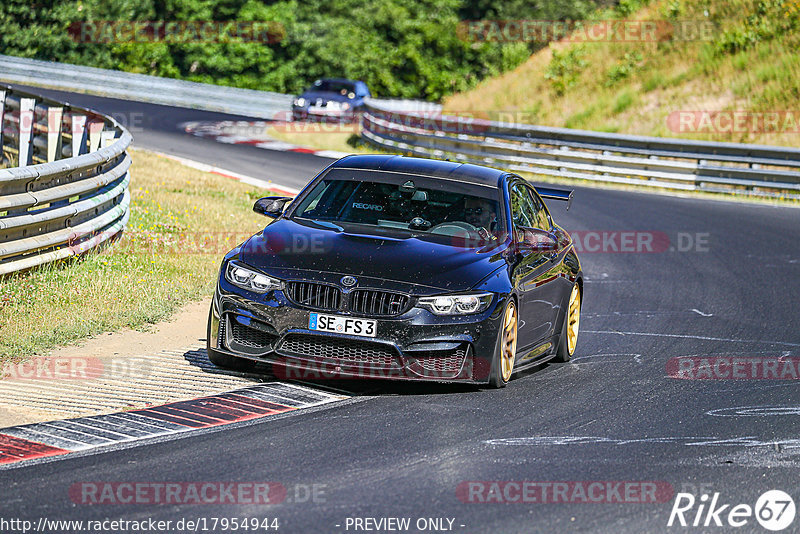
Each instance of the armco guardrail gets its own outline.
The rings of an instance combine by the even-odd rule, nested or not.
[[[17,83],[116,98],[194,109],[222,112],[263,119],[286,119],[291,109],[293,95],[207,84],[113,70],[0,55],[0,82]],[[399,111],[441,112],[442,105],[415,100],[386,99],[371,99],[383,108]]]
[[[444,158],[505,168],[513,171],[594,181],[656,186],[669,189],[736,193],[767,197],[800,198],[800,150],[791,148],[636,136],[488,121],[465,116],[449,117],[435,111],[401,111],[370,100],[362,117],[362,137],[368,142],[383,149],[421,156]]]
[[[0,147],[6,168],[0,168],[0,276],[82,253],[118,235],[126,225],[129,215],[130,196],[128,191],[130,159],[126,151],[132,140],[128,131],[112,119],[86,109],[75,107],[0,85]]]
[[[104,69],[0,55],[0,81],[25,84],[86,93],[122,99],[236,114],[251,117],[271,119],[277,114],[289,111],[292,100],[291,95],[221,86]]]
[[[440,115],[442,111],[442,104],[416,100],[404,99],[395,99],[367,98],[364,102],[385,111],[396,112],[423,113],[427,115],[431,114]]]

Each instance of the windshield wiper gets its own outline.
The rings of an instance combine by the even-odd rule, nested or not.
[[[338,232],[343,232],[344,228],[331,222],[327,221],[312,219],[307,219],[311,222],[320,226],[327,228],[332,229]]]

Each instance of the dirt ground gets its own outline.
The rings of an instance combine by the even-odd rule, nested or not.
[[[260,380],[256,377],[220,370],[208,361],[205,354],[206,324],[210,298],[187,305],[170,320],[155,325],[145,332],[129,329],[97,336],[81,343],[57,349],[24,368],[11,369],[0,382],[0,428],[24,424],[121,411],[217,393],[251,385]],[[81,366],[79,376],[71,376],[66,372],[56,373],[57,369],[68,369],[75,361]]]

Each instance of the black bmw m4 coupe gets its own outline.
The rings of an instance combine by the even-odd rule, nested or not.
[[[264,228],[224,256],[208,320],[208,355],[217,366],[245,370],[260,362],[272,363],[275,374],[288,378],[378,378],[468,382],[503,387],[515,371],[550,360],[567,362],[575,351],[583,292],[583,274],[569,234],[553,222],[543,198],[570,202],[572,191],[535,187],[512,173],[474,165],[399,156],[347,156],[330,165],[308,184],[296,198],[269,197],[258,200],[253,209],[273,219]]]

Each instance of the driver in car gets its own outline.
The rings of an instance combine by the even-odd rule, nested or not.
[[[484,237],[488,237],[495,227],[497,219],[497,215],[493,204],[490,200],[473,197],[468,197],[465,202],[465,221],[477,228]]]

